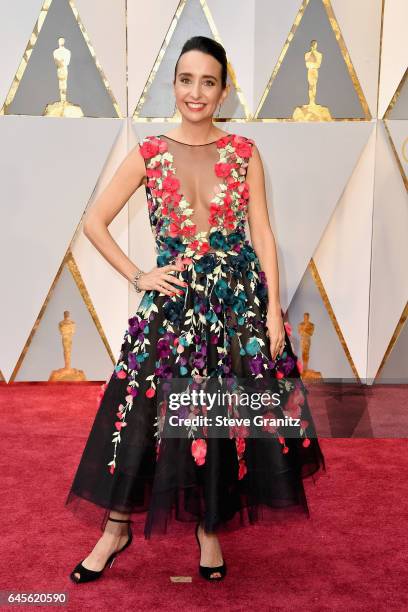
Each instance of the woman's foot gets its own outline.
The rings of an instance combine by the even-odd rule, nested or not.
[[[87,569],[95,571],[101,571],[105,566],[107,560],[110,555],[124,546],[129,537],[128,533],[113,533],[105,530],[89,555],[82,561],[82,565]],[[75,571],[74,576],[79,579],[80,577],[79,573]]]
[[[200,524],[197,533],[201,547],[201,551],[200,564],[209,567],[220,567],[223,563],[223,557],[218,537],[214,534],[206,533]],[[218,571],[210,574],[210,578],[220,578],[222,574]]]

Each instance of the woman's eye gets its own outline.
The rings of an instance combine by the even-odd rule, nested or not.
[[[184,84],[189,83],[191,83],[191,80],[187,77],[181,77],[180,82]],[[208,86],[214,86],[215,84],[216,83],[210,80],[206,80],[205,82],[204,80],[204,84]]]

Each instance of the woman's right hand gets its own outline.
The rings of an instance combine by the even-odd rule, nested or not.
[[[183,291],[174,287],[171,283],[184,287],[186,287],[187,283],[171,274],[172,271],[184,271],[184,264],[179,259],[177,264],[170,264],[160,267],[155,267],[149,272],[144,273],[139,277],[138,284],[139,288],[144,291],[149,290],[156,290],[167,295],[173,296],[174,295],[183,293]]]

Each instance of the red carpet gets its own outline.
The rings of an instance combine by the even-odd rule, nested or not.
[[[1,433],[2,552],[0,558],[0,591],[67,593],[69,603],[62,609],[75,610],[181,610],[261,610],[304,611],[339,610],[400,611],[408,609],[408,546],[406,533],[408,522],[408,447],[406,439],[320,438],[328,469],[316,483],[305,481],[312,519],[291,516],[271,527],[248,526],[232,538],[220,537],[229,572],[225,582],[210,585],[197,576],[198,551],[192,527],[172,522],[167,535],[146,541],[137,531],[132,546],[120,556],[100,580],[92,584],[74,585],[68,577],[75,564],[89,553],[100,533],[97,527],[89,532],[63,505],[96,410],[95,398],[100,383],[68,384],[17,383],[0,385]],[[171,583],[170,576],[192,576],[192,583]],[[35,606],[37,610],[49,610],[50,606]]]

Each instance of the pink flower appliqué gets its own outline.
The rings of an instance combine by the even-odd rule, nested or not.
[[[247,472],[247,468],[245,460],[243,459],[243,455],[245,451],[246,443],[244,438],[235,438],[235,442],[237,451],[238,465],[239,465],[238,470],[238,479],[240,480],[244,477]]]
[[[248,158],[252,156],[252,147],[249,141],[241,136],[235,135],[233,141],[234,147],[236,152],[238,156],[244,158]]]
[[[244,459],[241,459],[239,462],[239,466],[238,479],[240,480],[244,477],[247,472],[247,467]]]
[[[205,440],[200,438],[201,439],[196,439],[192,441],[191,448],[191,452],[197,465],[201,466],[205,463],[205,459],[207,450],[207,445]]]
[[[165,177],[162,184],[164,190],[168,192],[175,192],[179,189],[180,185],[179,179],[172,173],[169,172]]]
[[[154,397],[155,393],[155,389],[153,387],[149,387],[151,388],[147,389],[145,393],[146,397],[150,398]]]
[[[292,328],[290,323],[286,321],[284,322],[284,326],[289,337],[292,335]]]
[[[159,153],[164,153],[167,149],[167,143],[160,139],[155,137],[151,137],[151,138],[147,140],[141,145],[139,145],[140,152],[143,158],[147,159],[155,156]]]
[[[298,387],[293,390],[290,394],[286,404],[284,407],[284,411],[291,414],[289,415],[293,418],[301,418],[301,407],[304,402],[304,397],[300,389]]]
[[[228,177],[231,171],[232,167],[233,166],[229,163],[220,162],[215,164],[215,172],[218,177],[223,178]]]

